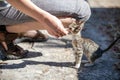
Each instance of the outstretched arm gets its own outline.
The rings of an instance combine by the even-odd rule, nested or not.
[[[38,21],[39,22],[44,25],[46,25],[45,29],[52,35],[53,35],[57,37],[59,37],[67,34],[68,33],[65,29],[63,25],[60,20],[56,17],[45,11],[38,7],[30,0],[7,0],[11,5],[22,12]]]

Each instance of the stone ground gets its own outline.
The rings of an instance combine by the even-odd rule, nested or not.
[[[71,36],[69,35],[60,39],[50,38],[47,42],[39,43],[34,43],[33,47],[31,48],[32,43],[21,43],[17,45],[19,45],[25,49],[27,49],[31,52],[28,55],[28,57],[23,59],[17,60],[9,60],[5,61],[6,65],[0,65],[0,80],[120,80],[120,72],[114,68],[113,64],[119,60],[115,57],[113,49],[107,52],[100,58],[95,62],[95,66],[91,67],[85,67],[82,65],[78,72],[74,69],[70,67],[70,66],[74,65],[71,63],[74,62],[74,57],[72,53],[72,47],[70,42],[71,40]],[[114,10],[115,9],[120,10],[120,1],[118,0],[93,0],[88,0],[88,1],[90,4],[92,11],[92,15],[88,22],[87,22],[83,31],[83,33],[82,31],[84,37],[88,37],[92,39],[102,47],[103,49],[107,47],[111,41],[111,39],[108,34],[107,35],[104,31],[106,30],[105,25],[108,24],[114,24],[114,14],[112,13]]]

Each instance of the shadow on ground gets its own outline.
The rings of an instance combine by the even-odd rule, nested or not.
[[[8,65],[10,64],[4,65],[3,66],[2,64],[1,69],[14,69],[23,68],[27,66],[28,65],[37,65],[41,64],[46,65],[58,67],[72,67],[73,65],[73,63],[71,62],[42,62],[29,60],[23,60],[23,62],[18,64],[12,64]]]
[[[29,51],[29,53],[28,53],[26,58],[32,58],[42,56],[42,53],[40,52],[35,52]]]
[[[54,47],[59,48],[72,48],[71,40],[70,39],[60,38],[62,39],[50,38],[49,39],[48,41],[43,44],[45,45],[40,46],[42,45],[37,45],[34,47],[38,48],[42,47],[43,48],[56,48]]]
[[[100,44],[98,45],[103,45],[103,41],[101,42],[100,43],[98,39],[100,39],[105,36],[109,36],[110,38],[110,30],[108,35],[107,31],[108,32],[109,25],[115,25],[116,23],[116,26],[112,26],[117,28],[118,25],[120,27],[118,24],[117,26],[118,22],[120,25],[120,8],[92,8],[92,15],[90,19],[88,21],[85,26],[85,28],[83,32],[83,36],[85,37],[89,37],[90,38],[98,43]],[[82,69],[78,75],[79,80],[120,80],[120,71],[116,70],[114,66],[114,63],[118,61],[120,61],[120,60],[117,59],[113,57],[113,53],[111,52],[107,52],[109,53],[104,55],[94,63],[96,63],[96,66],[92,67],[82,67]],[[95,28],[101,31],[101,33],[95,33],[91,35],[92,32],[90,32],[94,28]],[[101,34],[102,32],[103,36],[96,36],[96,34]],[[104,40],[105,43],[108,40]],[[87,30],[88,28],[89,26],[89,30]],[[89,34],[87,33],[91,33]],[[109,43],[108,41],[107,43]],[[120,31],[120,28],[119,29]]]

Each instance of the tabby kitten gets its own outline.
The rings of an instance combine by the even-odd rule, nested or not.
[[[71,32],[72,36],[72,42],[75,58],[75,68],[79,69],[78,68],[80,67],[81,61],[83,55],[84,53],[86,57],[90,63],[91,64],[93,64],[95,60],[102,56],[102,54],[110,49],[120,38],[120,37],[119,37],[108,46],[109,47],[103,50],[100,48],[100,46],[93,41],[89,39],[85,38],[83,38],[81,37],[81,33],[80,33],[84,25],[84,23],[80,23],[80,25],[78,25],[75,23],[74,23],[70,25],[69,28]]]
[[[75,68],[79,68],[81,63],[81,60],[84,53],[86,57],[91,64],[94,62],[91,60],[92,53],[96,53],[94,52],[97,51],[99,49],[99,45],[97,44],[93,41],[89,39],[85,38],[80,38],[82,37],[76,34],[73,35],[72,43],[74,51],[75,59]]]
[[[74,22],[69,26],[70,32],[71,30],[70,34],[72,34],[72,44],[75,57],[75,66],[74,67],[78,69],[80,67],[81,61],[83,54],[85,54],[86,58],[87,56],[88,61],[92,63],[91,58],[90,60],[91,53],[94,53],[99,47],[95,42],[89,39],[82,38],[81,35],[81,31],[84,25],[84,24],[82,21],[81,23],[77,25],[77,24],[78,23]]]

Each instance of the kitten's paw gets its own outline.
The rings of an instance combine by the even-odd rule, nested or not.
[[[80,65],[81,64],[76,64],[74,67],[74,68],[79,69]]]
[[[70,68],[72,68],[78,71],[79,68],[77,68],[74,66],[70,66]]]
[[[81,60],[81,63],[84,64],[89,63],[89,61],[87,60]]]
[[[84,64],[84,67],[89,67],[94,66],[94,63],[88,63]]]

